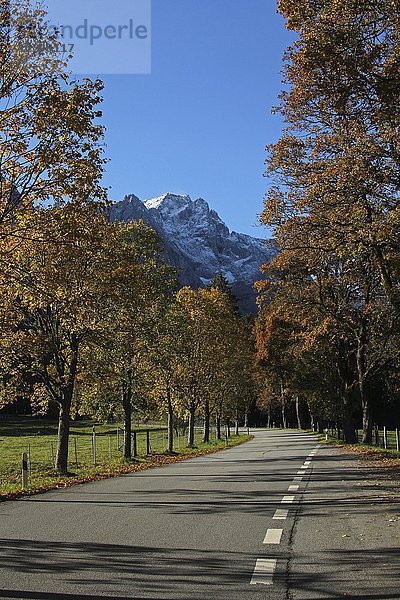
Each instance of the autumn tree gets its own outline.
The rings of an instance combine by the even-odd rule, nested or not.
[[[0,247],[1,338],[4,350],[3,381],[12,382],[11,374],[18,371],[31,360],[31,341],[36,348],[40,340],[27,332],[41,329],[42,340],[57,338],[58,317],[46,303],[46,278],[66,248],[80,245],[73,232],[81,227],[83,236],[87,233],[85,218],[92,222],[90,205],[95,202],[99,209],[106,195],[100,184],[105,161],[102,152],[103,127],[96,120],[101,114],[98,109],[101,99],[102,82],[85,79],[82,83],[72,80],[68,73],[68,56],[64,55],[57,33],[49,27],[45,11],[40,3],[27,0],[2,0],[0,7]],[[50,390],[51,397],[64,398],[66,406],[73,389],[77,340],[72,336],[56,350],[64,354],[63,360],[57,365],[59,389]],[[57,271],[48,291],[47,300],[52,296],[58,276]],[[65,451],[65,439],[60,435],[59,456]],[[40,250],[36,243],[49,244],[49,250]],[[72,203],[63,213],[60,207],[67,201]],[[28,345],[23,349],[19,343],[24,335]],[[6,348],[13,350],[8,365]],[[65,470],[64,460],[59,458],[60,469]],[[67,254],[63,262],[64,274],[67,267]],[[51,211],[44,209],[50,205],[58,207]],[[9,343],[14,337],[16,342],[15,348]],[[78,218],[77,206],[83,207]]]
[[[130,460],[132,451],[131,445],[132,433],[132,411],[138,404],[151,397],[151,387],[154,383],[152,358],[159,355],[160,345],[160,328],[176,286],[176,271],[168,266],[162,256],[162,249],[157,233],[139,220],[128,225],[121,222],[114,222],[109,225],[110,233],[113,237],[112,246],[109,250],[110,257],[109,272],[114,282],[113,304],[108,314],[104,331],[97,346],[91,345],[92,356],[90,374],[86,381],[87,393],[92,401],[97,399],[93,389],[100,388],[107,373],[109,385],[114,391],[110,394],[112,405],[121,407],[124,423],[124,457]]]
[[[186,287],[177,292],[177,301],[183,319],[182,326],[181,362],[177,374],[177,382],[181,407],[189,416],[187,444],[193,448],[195,439],[195,420],[197,410],[203,398],[204,391],[212,376],[213,367],[210,342],[210,324],[212,320],[212,316],[208,314],[210,306],[205,295],[205,290],[196,291]]]
[[[273,415],[281,410],[281,402],[275,386],[273,380],[262,366],[258,363],[255,374],[256,396],[256,405],[259,410],[267,415],[267,427],[271,427],[273,423]]]
[[[132,322],[146,305],[146,269],[152,269],[153,255],[145,262],[146,240],[153,253],[154,233],[142,224],[125,225],[117,223],[112,224],[94,207],[70,203],[60,208],[40,209],[33,217],[40,222],[39,228],[50,227],[51,234],[45,243],[29,241],[19,246],[18,254],[10,265],[8,276],[14,294],[13,301],[14,319],[18,326],[10,332],[5,332],[16,376],[25,370],[44,388],[48,399],[56,404],[59,410],[59,430],[57,460],[57,469],[62,473],[67,473],[69,425],[77,378],[86,364],[89,350],[110,345],[110,330],[115,337],[114,342],[119,353],[114,368],[120,377],[120,394],[132,393],[125,387],[131,383],[126,374],[126,362],[121,361],[121,353],[126,352],[129,357],[138,351],[134,328],[143,326],[144,319],[137,324]],[[116,358],[117,352],[111,347],[110,357]]]
[[[151,379],[153,386],[153,394],[160,414],[167,417],[168,441],[168,453],[174,453],[174,426],[176,415],[176,410],[179,403],[180,380],[182,356],[187,348],[185,336],[186,326],[184,315],[175,297],[164,305],[155,323],[156,333],[156,345],[151,348],[150,361],[152,365],[151,374]]]
[[[311,246],[319,250],[369,254],[378,273],[387,297],[395,310],[399,311],[399,163],[398,145],[400,81],[399,72],[399,4],[390,0],[373,0],[365,4],[354,0],[320,2],[311,0],[301,3],[290,0],[280,0],[279,9],[287,20],[287,26],[298,34],[298,39],[285,55],[285,76],[290,89],[281,95],[280,110],[288,126],[279,142],[270,148],[269,171],[285,186],[271,188],[264,215],[265,221],[278,225],[278,236],[284,248],[297,248]]]
[[[12,234],[14,245],[23,237],[32,237],[32,220],[24,221],[23,216],[36,205],[51,202],[61,202],[68,198],[78,202],[86,202],[94,198],[105,200],[105,194],[100,184],[104,163],[101,144],[103,136],[103,127],[95,121],[101,114],[98,109],[103,82],[86,80],[78,82],[71,79],[67,70],[68,57],[64,53],[57,34],[49,25],[42,5],[34,0],[2,0],[0,7],[0,201],[0,239]],[[5,254],[13,250],[12,244],[0,249]]]
[[[275,180],[267,195],[262,221],[274,227],[281,252],[279,265],[286,279],[283,284],[287,289],[287,280],[305,282],[306,296],[318,310],[308,312],[315,320],[314,329],[331,323],[332,349],[342,386],[342,400],[347,418],[346,436],[353,439],[350,409],[356,394],[363,407],[364,441],[370,441],[371,432],[370,406],[371,382],[388,367],[386,351],[396,340],[396,317],[399,313],[399,159],[397,149],[399,117],[399,5],[388,0],[363,3],[353,0],[320,2],[311,0],[301,3],[290,0],[281,0],[278,6],[290,29],[296,32],[298,39],[285,53],[285,81],[288,90],[281,94],[279,109],[287,125],[280,140],[269,148],[268,175]],[[286,302],[294,302],[290,292]],[[317,284],[316,293],[309,295]]]
[[[285,252],[266,269],[267,277],[261,286],[270,300],[265,306],[266,319],[258,318],[260,323],[258,341],[259,347],[269,369],[277,370],[271,352],[279,340],[279,329],[274,332],[273,321],[286,323],[287,331],[283,331],[283,345],[278,353],[278,366],[285,365],[292,393],[301,393],[305,389],[312,397],[318,388],[326,399],[332,395],[311,381],[313,377],[321,384],[330,372],[328,379],[340,393],[341,415],[346,441],[355,441],[354,426],[354,414],[361,405],[363,421],[363,441],[371,444],[372,424],[371,410],[374,382],[396,363],[399,355],[396,349],[398,333],[398,320],[387,304],[378,276],[366,259],[360,262],[350,257],[346,260],[324,254],[325,261],[318,255],[313,259],[311,251],[300,261],[298,257],[291,262]],[[336,369],[336,379],[331,372]],[[271,288],[274,298],[271,302]]]
[[[181,390],[180,399],[182,406],[189,414],[188,445],[194,445],[194,425],[196,416],[200,411],[204,418],[204,441],[209,441],[211,413],[216,415],[218,437],[220,437],[221,418],[238,420],[238,414],[246,404],[253,360],[253,349],[248,330],[226,293],[215,287],[210,289],[203,289],[196,291],[185,288],[179,292],[177,298],[184,320],[183,344],[181,348],[181,364],[177,374],[177,380]]]

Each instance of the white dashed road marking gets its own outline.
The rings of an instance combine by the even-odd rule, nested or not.
[[[285,495],[281,501],[281,503],[292,503],[294,501],[295,497],[294,495]]]
[[[279,544],[281,540],[283,529],[268,529],[265,536],[263,543],[266,544]]]
[[[288,514],[288,510],[282,509],[277,509],[273,517],[274,520],[284,520],[287,518]]]
[[[272,585],[277,563],[277,559],[266,559],[257,559],[253,574],[250,583],[252,585],[260,584],[267,585]],[[263,543],[276,545],[280,544],[283,533],[283,529],[279,528],[269,528],[266,533]],[[294,482],[298,481],[302,481],[303,477],[310,466],[318,447],[315,447],[308,455],[303,465],[297,473],[293,480]],[[284,509],[277,509],[273,516],[273,520],[286,520],[288,516],[289,511]],[[289,504],[293,503],[296,497],[295,495],[284,495],[281,501],[282,504]],[[300,486],[297,484],[291,484],[288,488],[288,492],[297,492]]]
[[[255,567],[252,578],[250,584],[254,585],[257,584],[272,585],[273,581],[273,577],[276,567],[277,560],[273,559],[257,559]]]

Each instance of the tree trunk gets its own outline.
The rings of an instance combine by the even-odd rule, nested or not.
[[[369,399],[364,390],[363,395],[361,398],[361,403],[363,415],[363,432],[362,443],[371,446],[372,444],[372,421],[371,416],[370,403]]]
[[[355,427],[351,407],[351,403],[349,398],[347,394],[343,398],[343,424],[342,422],[343,430],[343,440],[347,443],[356,443],[357,440],[355,432]]]
[[[230,421],[231,420],[227,419],[226,423],[227,431],[227,435],[229,439],[231,435],[230,422]]]
[[[358,337],[357,352],[357,366],[358,382],[362,409],[363,421],[363,432],[362,443],[370,445],[372,442],[372,423],[370,413],[370,399],[367,392],[366,385],[365,369],[366,351],[366,345],[367,341],[366,332],[366,325],[363,319],[360,334]]]
[[[204,423],[203,442],[205,443],[209,443],[210,439],[210,410],[209,401],[207,400],[205,401],[204,414]]]
[[[285,430],[287,427],[286,413],[285,406],[285,392],[284,387],[283,380],[281,380],[281,407],[282,421],[282,425]]]
[[[282,425],[285,430],[287,428],[286,413],[285,408],[285,404],[283,400],[282,405],[281,411],[282,415]]]
[[[65,387],[61,391],[59,410],[58,439],[56,461],[56,470],[63,475],[68,475],[68,448],[69,440],[70,418],[70,413],[74,389],[77,370],[79,349],[79,345],[74,335],[71,335],[71,342],[72,358],[69,366],[68,381]]]
[[[271,428],[271,411],[270,407],[268,407],[267,418],[267,427],[270,428]]]
[[[195,437],[195,407],[192,403],[189,410],[189,418],[188,435],[187,446],[190,448],[194,447]]]
[[[174,431],[173,416],[173,408],[172,404],[170,388],[168,384],[167,389],[167,397],[168,419],[168,453],[172,454],[173,452],[173,435]]]
[[[377,425],[375,425],[374,430],[375,440],[375,444],[378,448],[380,445],[380,440],[379,429]]]
[[[239,416],[237,413],[235,423],[235,435],[238,436],[239,436]]]
[[[356,439],[351,398],[349,391],[354,375],[353,371],[347,360],[348,354],[348,350],[343,342],[340,345],[340,349],[338,361],[338,372],[341,383],[342,417],[343,440],[347,443],[355,443]]]
[[[219,441],[221,438],[221,416],[218,414],[216,417],[216,436]]]
[[[357,442],[354,425],[354,423],[353,419],[348,416],[347,417],[343,419],[343,440],[347,443],[348,443],[352,444]]]
[[[299,403],[300,405],[299,396],[296,396],[296,409],[297,425],[298,429],[302,430],[302,426],[300,414],[300,408]]]
[[[368,396],[367,398],[362,398],[363,427],[363,433],[362,442],[363,444],[372,445],[372,438],[373,428],[371,416],[370,411],[370,404]]]
[[[132,458],[132,445],[131,441],[132,435],[132,404],[131,402],[132,398],[132,394],[131,385],[129,381],[123,381],[122,401],[124,414],[124,458],[128,460]]]
[[[64,406],[60,406],[59,410],[58,433],[58,440],[56,460],[56,470],[62,475],[68,475],[68,449],[69,439],[70,417],[70,404],[65,404]]]

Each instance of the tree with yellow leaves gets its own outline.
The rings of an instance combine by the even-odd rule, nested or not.
[[[387,376],[391,360],[396,360],[395,346],[400,312],[399,177],[399,80],[400,18],[399,5],[389,0],[373,0],[367,3],[350,0],[307,1],[279,0],[278,10],[287,20],[287,27],[297,33],[298,39],[285,53],[285,81],[289,88],[281,94],[280,111],[287,125],[280,140],[269,148],[268,175],[275,180],[266,197],[262,222],[274,227],[281,254],[275,262],[279,272],[276,280],[274,268],[266,270],[269,287],[280,287],[278,303],[285,319],[293,314],[310,339],[328,338],[340,385],[345,435],[348,441],[354,441],[353,408],[361,401],[365,442],[371,440],[371,399],[374,379]]]
[[[194,445],[194,426],[196,416],[201,409],[204,417],[204,440],[209,441],[210,419],[212,411],[216,416],[219,430],[222,416],[236,419],[245,399],[250,378],[250,366],[253,361],[252,347],[249,343],[249,333],[227,294],[217,288],[194,290],[184,288],[177,294],[177,301],[184,319],[180,366],[176,375],[181,407],[189,414],[188,445]]]
[[[280,111],[287,125],[281,139],[269,148],[268,173],[278,184],[269,189],[262,221],[277,228],[277,237],[282,249],[300,253],[312,249],[321,254],[333,252],[340,254],[364,257],[367,253],[372,265],[379,275],[386,297],[396,311],[400,313],[400,243],[399,167],[400,163],[399,137],[400,115],[399,107],[400,89],[400,5],[392,0],[372,0],[364,3],[357,0],[330,0],[321,3],[317,0],[279,0],[279,12],[286,18],[288,28],[296,32],[298,39],[285,53],[285,82],[289,87],[281,96]]]
[[[7,345],[15,377],[27,371],[46,393],[47,400],[56,404],[59,410],[59,430],[57,460],[57,470],[63,474],[67,473],[69,425],[73,401],[77,400],[76,385],[78,378],[82,379],[90,352],[110,353],[122,397],[131,391],[131,381],[129,377],[130,357],[142,351],[142,346],[138,344],[137,330],[144,327],[146,308],[151,314],[152,306],[147,304],[149,297],[148,286],[156,284],[153,279],[155,233],[142,223],[126,224],[109,222],[94,206],[69,203],[63,207],[37,210],[33,216],[37,230],[51,229],[45,245],[39,241],[22,243],[9,264],[8,281],[13,292],[12,305],[15,328],[3,332],[3,347]],[[74,411],[79,412],[79,406],[74,406]]]
[[[105,161],[101,145],[103,137],[103,127],[95,121],[101,114],[98,109],[103,82],[86,79],[81,82],[73,81],[68,74],[68,60],[56,32],[48,25],[46,12],[37,0],[2,0],[0,7],[0,254],[7,255],[22,238],[40,237],[44,232],[31,232],[32,220],[24,220],[24,215],[38,205],[54,202],[62,203],[67,199],[83,203],[94,199],[105,200],[105,193],[100,183]],[[2,240],[11,235],[14,242],[4,246]]]
[[[90,366],[81,385],[85,390],[85,410],[92,413],[100,399],[100,407],[104,414],[104,399],[110,410],[122,413],[125,434],[124,441],[124,458],[131,459],[132,415],[133,407],[143,406],[151,396],[154,382],[152,357],[156,356],[159,361],[162,344],[160,332],[176,286],[176,271],[167,265],[162,255],[162,249],[157,233],[142,222],[138,221],[130,224],[115,222],[109,225],[109,235],[113,236],[107,251],[109,256],[108,275],[113,277],[113,301],[105,320],[102,334],[97,344],[92,344],[85,354]],[[105,386],[110,400],[101,397]]]

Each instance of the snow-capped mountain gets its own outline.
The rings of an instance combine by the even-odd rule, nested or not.
[[[197,288],[208,284],[216,274],[223,272],[228,280],[243,312],[255,312],[255,295],[253,287],[254,281],[260,278],[260,266],[264,263],[269,262],[276,253],[276,248],[273,242],[230,231],[215,211],[211,209],[206,201],[202,198],[192,201],[189,196],[168,193],[158,197],[142,201],[134,195],[126,196],[124,200],[113,204],[111,208],[111,220],[129,221],[141,219],[158,232],[164,244],[167,256],[171,263],[180,268],[180,281],[182,285],[189,285]]]

